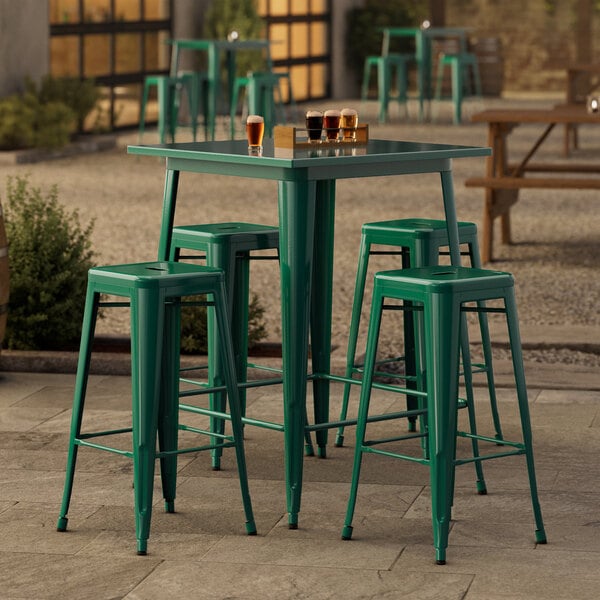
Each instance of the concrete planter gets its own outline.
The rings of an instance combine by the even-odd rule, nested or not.
[[[63,148],[55,149],[42,149],[38,148],[12,151],[4,151],[0,152],[0,164],[9,165],[34,163],[63,158],[88,153],[109,150],[115,147],[117,138],[115,135],[96,135],[92,136],[82,136]]]

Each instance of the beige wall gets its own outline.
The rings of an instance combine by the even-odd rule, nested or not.
[[[357,97],[359,92],[355,76],[348,73],[345,58],[345,32],[347,20],[347,12],[353,8],[364,4],[364,0],[335,0],[332,4],[332,26],[331,41],[332,63],[332,97],[338,99]]]
[[[0,98],[22,90],[24,77],[28,76],[36,81],[48,72],[49,64],[48,38],[49,34],[48,1],[44,0],[0,0],[0,56],[2,60],[0,72]]]

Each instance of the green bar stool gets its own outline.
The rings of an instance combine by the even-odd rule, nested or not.
[[[274,256],[253,256],[252,252],[271,249],[279,251],[279,232],[277,227],[241,222],[229,222],[225,223],[199,224],[173,227],[170,251],[170,259],[175,261],[204,259],[207,265],[221,269],[224,274],[226,290],[228,295],[228,313],[231,325],[236,371],[239,383],[246,383],[249,366],[255,368],[260,366],[248,363],[248,348],[250,260],[263,259],[278,259],[278,254]],[[217,346],[219,342],[213,317],[208,315],[208,330],[209,362],[209,385],[217,385],[222,382],[221,367]],[[220,411],[225,404],[225,393],[217,392],[211,395],[212,406]],[[212,452],[213,470],[220,470],[221,449],[217,448]],[[246,397],[246,388],[240,388],[239,393],[242,415],[245,415]],[[222,419],[215,419],[211,424],[211,429],[220,434],[224,425]],[[189,254],[190,250],[196,254]]]
[[[139,136],[140,142],[145,130],[145,118],[146,108],[151,88],[156,87],[158,102],[158,130],[160,143],[165,143],[167,132],[174,144],[178,121],[179,109],[181,97],[184,92],[187,96],[190,113],[191,126],[194,142],[197,137],[197,122],[201,104],[206,110],[206,103],[203,99],[206,83],[206,74],[198,72],[182,72],[176,76],[160,75],[150,75],[145,77],[140,110]],[[204,123],[206,136],[207,121],[205,113]]]
[[[367,56],[365,60],[361,90],[361,102],[366,102],[368,95],[372,70],[375,69],[377,76],[377,84],[379,108],[378,120],[381,124],[387,122],[389,102],[393,99],[404,105],[406,110],[408,83],[408,66],[414,60],[414,56],[410,54],[390,54],[383,56]],[[391,93],[395,75],[397,93],[393,97]]]
[[[149,262],[92,268],[89,273],[73,407],[64,492],[57,530],[66,531],[67,517],[72,491],[78,448],[84,446],[110,451],[133,459],[134,505],[138,554],[146,554],[150,529],[155,461],[160,458],[163,493],[167,512],[174,512],[177,471],[177,454],[184,452],[193,452],[215,448],[213,444],[192,448],[178,448],[179,353],[180,301],[182,296],[209,295],[213,300],[208,305],[213,307],[218,325],[223,376],[228,395],[230,412],[221,411],[218,418],[231,420],[232,435],[222,436],[219,445],[235,448],[240,484],[248,534],[256,533],[248,485],[240,410],[223,272],[216,268],[173,262]],[[130,306],[131,320],[132,400],[132,427],[109,431],[82,432],[82,423],[94,332],[99,306]],[[132,433],[132,451],[117,449],[92,440],[122,433]],[[127,298],[129,302],[100,302],[101,294]],[[206,415],[214,412],[198,407],[195,412]],[[203,430],[186,427],[184,429],[206,434]],[[156,447],[157,433],[159,452]]]
[[[418,218],[409,218],[363,224],[350,327],[345,377],[349,378],[362,373],[362,367],[355,365],[359,329],[370,255],[400,255],[402,268],[430,266],[439,264],[439,257],[448,253],[447,249],[449,245],[446,222],[441,220]],[[463,354],[464,372],[468,403],[473,403],[472,373],[485,372],[493,420],[497,439],[502,440],[503,436],[497,406],[492,363],[492,353],[486,312],[480,312],[478,316],[482,344],[484,363],[471,365],[467,343],[465,345]],[[481,267],[476,224],[468,222],[458,222],[459,243],[466,248],[465,254],[468,256],[470,267]],[[404,320],[406,345],[405,364],[407,373],[414,373],[414,356],[412,315],[408,313]],[[344,389],[340,418],[341,422],[346,419],[352,384],[346,383]],[[344,440],[344,426],[338,429],[335,446],[342,447]],[[398,250],[372,250],[373,245],[391,246]],[[415,430],[416,416],[409,417],[409,428]],[[417,399],[409,396],[408,400],[409,406],[414,408]]]
[[[370,319],[365,364],[356,434],[356,443],[351,488],[342,539],[351,539],[353,530],[352,524],[363,453],[370,453],[408,460],[429,466],[431,488],[433,533],[436,563],[445,564],[454,488],[454,466],[471,462],[517,455],[525,455],[536,530],[535,538],[538,543],[547,543],[538,497],[533,455],[530,419],[512,275],[503,272],[455,266],[433,266],[376,273]],[[493,299],[503,306],[492,310],[506,315],[521,426],[522,441],[504,441],[502,451],[461,459],[456,457],[456,436],[463,436],[475,441],[496,443],[495,438],[479,435],[471,428],[469,433],[457,432],[458,384],[460,339],[465,310],[483,310],[476,303]],[[377,387],[408,394],[414,390],[373,383],[378,338],[385,299],[394,299],[409,303],[407,310],[415,309],[422,326],[419,330],[424,336],[420,341],[423,360],[418,366],[424,381],[423,401],[417,412],[424,415],[427,425],[425,432],[391,438],[366,439],[367,421],[383,420],[384,416],[369,417],[369,406],[372,387]],[[428,449],[427,457],[399,453],[396,448],[383,445],[415,437],[425,437]],[[386,415],[390,419],[406,417],[410,411]]]
[[[285,79],[287,81],[289,100],[293,113],[296,114],[296,107],[291,85],[290,73],[284,72],[266,71],[268,72],[252,72],[244,77],[237,77],[234,82],[230,107],[230,137],[234,140],[236,118],[240,97],[244,91],[247,114],[257,114],[263,116],[265,124],[265,135],[271,138],[275,124],[287,122],[281,90],[281,81]]]
[[[239,383],[244,384],[248,381],[247,373],[249,368],[262,369],[262,366],[248,361],[248,345],[250,285],[250,260],[279,260],[279,231],[277,227],[241,222],[227,222],[226,223],[198,224],[173,227],[170,251],[170,259],[175,261],[205,259],[207,265],[221,269],[224,273],[226,289],[229,301],[228,307],[232,333],[236,371]],[[209,383],[214,386],[222,382],[218,348],[219,339],[215,334],[214,319],[208,314],[208,333],[209,357],[214,357],[209,362]],[[225,400],[224,393],[218,392],[210,396],[212,404],[217,410],[222,410]],[[246,415],[246,388],[242,387],[239,392],[242,417]],[[216,448],[213,452],[213,470],[220,470],[221,448]],[[307,432],[305,450],[307,455],[314,455],[314,450],[310,435]],[[217,418],[211,425],[216,433],[222,433],[223,421]],[[272,249],[277,251],[277,255],[252,255],[253,252]],[[270,383],[280,383],[280,379],[274,379]],[[196,254],[186,254],[181,251],[192,251]],[[277,371],[271,367],[269,371]]]
[[[435,97],[437,101],[441,100],[442,94],[442,89],[445,67],[450,68],[451,78],[452,100],[454,109],[453,120],[454,124],[460,124],[462,120],[462,103],[465,96],[470,95],[474,95],[481,98],[482,94],[481,83],[478,64],[478,57],[473,53],[464,51],[455,53],[443,53],[439,54]]]

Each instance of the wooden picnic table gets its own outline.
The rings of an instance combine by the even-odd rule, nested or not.
[[[600,123],[600,114],[588,113],[584,105],[561,105],[548,109],[499,109],[487,110],[473,115],[472,122],[488,123],[488,144],[492,149],[492,155],[486,159],[486,176],[466,179],[466,187],[482,187],[485,191],[485,198],[481,240],[481,262],[490,262],[493,258],[493,239],[494,219],[501,218],[501,239],[503,243],[511,244],[510,208],[517,202],[520,189],[600,189],[600,164],[580,163],[570,159],[559,162],[530,162],[533,156],[557,124],[575,124],[580,125]],[[524,157],[518,162],[509,162],[508,139],[512,131],[521,124],[539,124],[545,127]]]

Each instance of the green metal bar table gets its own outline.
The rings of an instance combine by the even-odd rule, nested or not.
[[[330,359],[335,201],[336,179],[388,176],[410,174],[439,173],[453,265],[460,264],[457,219],[453,192],[451,163],[454,158],[489,156],[489,148],[381,140],[370,140],[366,146],[355,148],[341,148],[332,156],[325,152],[315,156],[312,150],[294,150],[275,148],[272,139],[265,139],[262,156],[249,156],[246,140],[147,146],[129,146],[128,153],[166,158],[166,175],[158,258],[165,260],[168,256],[174,219],[178,183],[181,172],[206,173],[278,181],[281,288],[285,472],[289,528],[297,528],[301,500],[308,357],[309,328],[311,329],[312,365],[317,382],[314,388],[316,423],[326,424],[328,420]],[[326,427],[318,433],[317,442],[324,457],[327,432]]]
[[[271,61],[269,49],[271,43],[265,39],[228,41],[227,40],[191,39],[176,39],[168,41],[173,47],[170,72],[174,77],[178,71],[180,54],[181,50],[203,51],[207,52],[207,70],[208,80],[207,101],[208,105],[207,116],[208,126],[210,130],[210,139],[215,140],[215,123],[221,87],[221,75],[220,60],[221,52],[225,52],[227,77],[227,94],[228,102],[231,98],[236,72],[236,55],[238,51],[261,50],[267,50],[267,55],[265,61],[269,69]],[[226,113],[229,114],[229,107]]]

